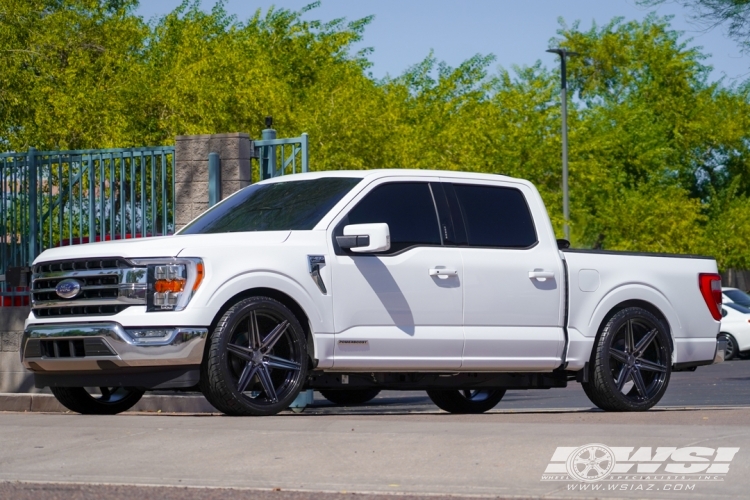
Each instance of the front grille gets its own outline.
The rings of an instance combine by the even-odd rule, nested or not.
[[[37,317],[86,316],[101,316],[114,315],[133,305],[146,304],[146,269],[135,267],[124,259],[115,257],[109,258],[82,259],[40,263],[33,267],[31,292],[33,313]],[[63,280],[74,280],[81,289],[74,298],[64,298],[57,294],[56,288]]]
[[[90,270],[113,269],[126,269],[132,267],[126,260],[118,258],[107,258],[103,259],[85,259],[62,261],[37,264],[33,268],[32,272],[36,274],[48,273],[64,271],[81,271]]]
[[[34,311],[35,317],[42,317],[79,316],[99,315],[104,316],[116,314],[131,306],[126,304],[124,305],[94,305],[84,306],[62,307],[52,307],[36,309]]]
[[[85,338],[83,339],[75,339],[49,340],[31,339],[27,342],[24,354],[24,358],[80,358],[96,356],[117,356],[102,338]]]

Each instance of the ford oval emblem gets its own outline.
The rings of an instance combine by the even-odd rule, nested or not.
[[[65,279],[59,282],[55,288],[55,291],[58,296],[62,298],[69,299],[75,298],[81,291],[81,283],[74,279]]]

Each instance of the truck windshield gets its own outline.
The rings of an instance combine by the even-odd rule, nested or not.
[[[347,194],[362,178],[329,177],[316,179],[251,185],[224,202],[215,206],[185,227],[179,234],[199,234],[258,231],[311,230],[331,208]]]

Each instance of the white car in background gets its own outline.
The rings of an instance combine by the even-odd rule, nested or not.
[[[722,287],[722,301],[724,304],[729,303],[735,303],[750,309],[750,295],[749,295],[743,291],[736,288]]]
[[[722,304],[722,317],[719,338],[726,338],[725,360],[733,359],[738,356],[745,357],[743,354],[750,356],[750,308],[745,307],[737,303],[730,302]]]

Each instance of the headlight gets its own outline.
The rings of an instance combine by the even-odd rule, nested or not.
[[[204,266],[201,259],[191,258],[176,258],[172,259],[133,259],[134,264],[147,266],[147,280],[148,284],[147,303],[147,311],[180,311],[184,309],[203,281],[204,273]]]

